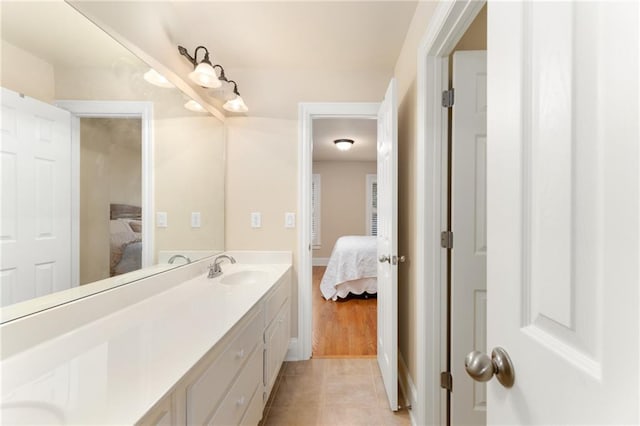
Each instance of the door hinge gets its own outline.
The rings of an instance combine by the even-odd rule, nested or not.
[[[453,247],[453,232],[447,231],[442,231],[441,234],[441,247],[443,248],[452,249]]]
[[[452,391],[453,380],[452,376],[450,372],[441,372],[440,377],[440,387],[449,391]]]
[[[450,89],[442,92],[442,107],[447,108],[451,108],[454,104],[454,89]]]

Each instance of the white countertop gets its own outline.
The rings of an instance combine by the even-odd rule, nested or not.
[[[157,402],[259,301],[289,268],[290,264],[224,264],[223,276],[211,280],[201,275],[145,300],[139,302],[5,359],[0,365],[1,379],[2,419],[4,424],[13,415],[34,415],[33,420],[63,424],[134,424]],[[221,277],[243,269],[267,270],[269,279],[259,283],[230,285],[219,283]]]

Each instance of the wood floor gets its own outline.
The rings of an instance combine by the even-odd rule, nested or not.
[[[377,347],[376,341],[377,331],[377,301],[376,297],[353,296],[333,302],[325,300],[320,291],[320,283],[326,267],[320,266],[313,266],[313,333],[312,356],[316,358],[347,357],[372,357],[376,355]]]

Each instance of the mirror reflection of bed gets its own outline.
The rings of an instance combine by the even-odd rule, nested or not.
[[[82,117],[80,123],[80,283],[85,284],[140,269],[142,265],[142,223],[141,124],[140,118],[112,118]]]
[[[377,350],[377,285],[376,230],[377,226],[376,201],[376,139],[377,135],[376,120],[344,118],[318,118],[313,121],[312,239],[313,255],[313,290],[312,317],[313,329],[312,356],[317,358],[326,357],[375,357]],[[355,140],[350,150],[346,151],[337,150],[334,139],[347,138]]]
[[[121,204],[111,204],[110,227],[110,276],[114,276],[137,270],[142,267],[142,226],[141,207]]]

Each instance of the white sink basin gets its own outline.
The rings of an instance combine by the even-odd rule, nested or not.
[[[244,284],[254,284],[268,279],[268,274],[266,271],[258,270],[240,270],[242,271],[233,272],[222,276],[219,283],[231,285]]]

